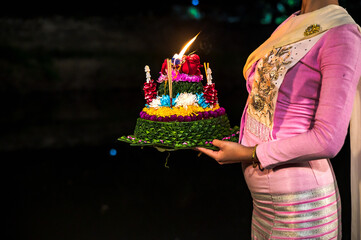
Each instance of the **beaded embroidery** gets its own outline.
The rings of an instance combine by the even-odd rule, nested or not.
[[[304,34],[304,36],[308,36],[313,34],[316,33],[320,32],[321,28],[319,24],[313,24],[309,26],[308,26],[305,31]]]
[[[246,129],[251,133],[258,137],[262,141],[268,141],[273,139],[272,132],[274,121],[274,116],[278,94],[278,91],[288,70],[296,64],[299,60],[303,58],[314,45],[326,32],[324,32],[311,38],[300,41],[299,42],[273,49],[267,54],[259,60],[256,67],[252,89],[249,95],[246,124]]]

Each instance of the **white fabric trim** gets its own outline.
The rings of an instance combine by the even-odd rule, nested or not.
[[[351,209],[351,240],[361,240],[361,176],[361,78],[358,84],[356,95],[354,102],[352,115],[350,123],[350,135],[351,157],[350,171],[351,173]]]

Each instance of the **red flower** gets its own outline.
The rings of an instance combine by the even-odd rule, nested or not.
[[[211,103],[209,104],[213,105],[217,103],[218,103],[217,90],[215,89],[215,85],[213,82],[212,84],[203,86],[204,90],[204,97],[207,103]]]
[[[143,88],[145,96],[146,103],[149,104],[153,101],[154,98],[156,98],[157,94],[156,84],[152,79],[149,83],[145,82],[144,84],[144,88]]]
[[[162,65],[161,72],[161,73],[165,75],[166,73],[166,71],[165,71],[167,68],[167,59],[165,59]]]
[[[182,72],[189,75],[200,75],[201,73],[199,69],[199,68],[203,66],[200,63],[200,59],[198,55],[194,54],[193,54],[189,56],[184,56],[183,59],[185,62],[182,64],[181,69]]]

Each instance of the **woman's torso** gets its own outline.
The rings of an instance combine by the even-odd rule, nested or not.
[[[318,55],[322,45],[322,38],[313,47],[296,65],[289,69],[278,92],[276,108],[274,115],[274,125],[272,133],[272,138],[276,140],[291,137],[306,132],[313,127],[315,114],[317,109],[322,77],[320,67]],[[271,169],[266,169],[262,172],[257,168],[253,168],[252,165],[243,164],[243,170],[246,181],[251,192],[272,193],[285,193],[308,190],[329,184],[334,181],[334,176],[332,168],[328,159],[314,159],[316,160],[296,163],[285,164]],[[241,143],[246,146],[254,146],[262,141],[244,127]],[[251,91],[254,78],[254,74],[257,62],[252,67],[247,83],[247,91]],[[247,126],[247,112],[246,110],[243,117],[245,122],[243,126]]]

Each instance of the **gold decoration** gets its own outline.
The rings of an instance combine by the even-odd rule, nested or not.
[[[308,36],[313,34],[316,33],[320,32],[321,28],[319,24],[313,24],[309,26],[308,26],[305,31],[304,34],[304,36]]]
[[[264,58],[260,59],[258,64],[256,70],[254,81],[252,86],[252,90],[249,96],[249,102],[248,113],[255,119],[269,128],[272,128],[273,124],[273,117],[275,109],[275,102],[277,99],[278,89],[275,84],[287,65],[291,64],[290,58],[291,54],[292,46],[286,46],[274,49],[268,54]]]

